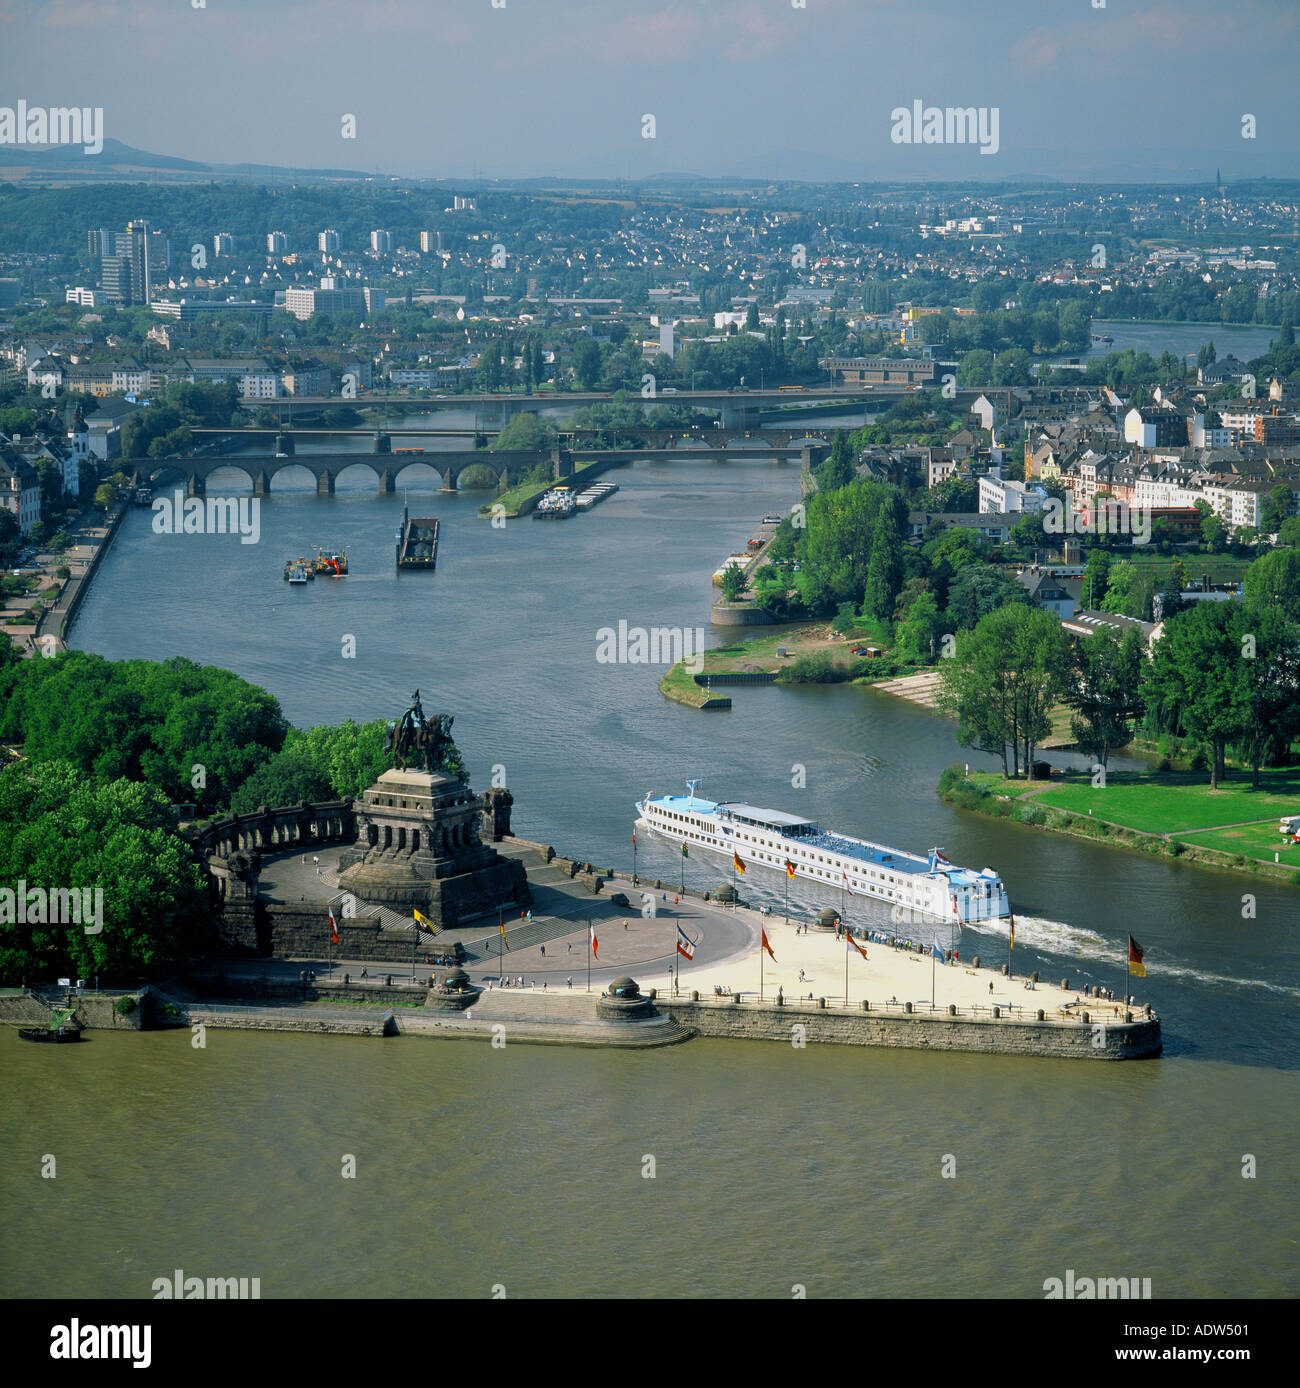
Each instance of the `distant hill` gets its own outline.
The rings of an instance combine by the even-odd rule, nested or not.
[[[10,177],[19,172],[35,175],[76,175],[91,181],[138,179],[142,172],[240,179],[294,176],[323,179],[360,179],[375,176],[363,170],[299,170],[260,164],[212,164],[159,154],[138,149],[111,138],[105,138],[101,153],[87,156],[79,145],[34,150],[26,146],[0,146],[0,177]]]

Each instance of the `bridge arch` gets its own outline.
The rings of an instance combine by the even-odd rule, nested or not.
[[[394,487],[416,490],[440,490],[455,489],[451,469],[442,470],[428,457],[405,461],[394,460],[395,467],[392,473]]]
[[[364,489],[372,489],[381,476],[380,468],[374,462],[354,458],[334,471],[334,483],[336,488],[352,491],[358,491]]]

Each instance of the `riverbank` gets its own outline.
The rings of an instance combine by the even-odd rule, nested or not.
[[[684,661],[672,666],[660,680],[659,689],[668,698],[691,707],[708,707],[696,698],[704,698],[704,689],[695,682],[696,675],[714,686],[785,683],[852,683],[866,685],[880,685],[895,681],[900,668],[885,652],[876,627],[862,626],[843,635],[823,621],[787,627],[703,652],[697,671],[687,671]],[[853,650],[871,647],[882,652],[879,656],[855,655]]]
[[[1261,791],[1253,792],[1245,782],[1229,782],[1210,792],[1205,772],[1111,773],[1104,785],[1094,786],[1090,776],[1054,782],[1011,781],[991,772],[963,776],[959,768],[950,766],[940,778],[939,795],[944,802],[962,809],[1053,833],[1217,869],[1266,877],[1292,884],[1300,883],[1300,846],[1284,840],[1278,831],[1279,818],[1300,805],[1300,777],[1293,768],[1261,773]]]

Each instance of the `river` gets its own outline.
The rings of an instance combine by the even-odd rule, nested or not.
[[[708,628],[709,574],[765,514],[798,498],[796,467],[739,458],[725,463],[648,461],[615,471],[616,497],[568,523],[511,522],[497,531],[475,515],[480,495],[410,494],[412,514],[439,514],[444,532],[436,574],[396,574],[392,544],[403,496],[375,497],[373,476],[353,473],[333,498],[282,489],[261,505],[261,540],[152,534],[149,511],[130,514],[82,606],[71,643],[115,658],[184,656],[229,667],[274,692],[295,724],[393,716],[418,685],[427,711],[450,711],[476,789],[504,766],[519,833],[595,859],[630,867],[633,800],[701,778],[704,793],[790,809],[848,831],[1001,871],[1017,911],[1016,968],[1121,987],[1128,932],[1146,948],[1149,977],[1133,986],[1162,1015],[1167,1053],[1158,1061],[1117,1065],[707,1041],[648,1053],[212,1033],[200,1051],[182,1034],[95,1034],[76,1050],[10,1046],[0,1085],[0,1173],[11,1233],[0,1290],[69,1295],[144,1295],[159,1275],[261,1276],[264,1296],[487,1295],[495,1282],[520,1295],[784,1296],[799,1282],[813,1295],[1036,1296],[1053,1275],[1151,1276],[1155,1297],[1288,1295],[1300,1290],[1291,1188],[1300,1112],[1296,895],[1281,887],[959,814],[936,800],[938,771],[962,757],[946,720],[884,694],[845,686],[735,689],[731,711],[704,715],[661,698],[656,667],[597,663],[597,631],[619,624]],[[348,548],[351,575],[290,590],[280,577],[284,559],[316,543]],[[1000,960],[1006,932],[968,930],[962,949]],[[659,846],[641,853],[641,873],[675,875],[681,859]],[[691,859],[687,880],[707,888],[725,879],[721,865]],[[779,903],[783,881],[745,880],[749,897]],[[885,924],[883,906],[851,902],[849,918]],[[800,880],[798,906],[840,903]],[[42,1153],[57,1154],[58,1180],[38,1179]],[[338,1175],[344,1153],[358,1157],[356,1181]],[[940,1179],[943,1154],[956,1157],[956,1179]],[[1242,892],[1256,896],[1255,918],[1243,918]]]

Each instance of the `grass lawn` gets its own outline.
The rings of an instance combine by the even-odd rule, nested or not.
[[[1039,803],[1077,813],[1088,814],[1146,833],[1183,833],[1230,824],[1271,820],[1272,840],[1280,839],[1275,826],[1283,814],[1300,813],[1300,769],[1283,768],[1261,772],[1261,790],[1252,793],[1248,773],[1235,773],[1215,791],[1210,791],[1207,772],[1110,773],[1104,787],[1092,788],[1090,780],[1053,786],[1037,796]]]
[[[1249,858],[1258,858],[1271,863],[1275,852],[1281,864],[1300,868],[1300,844],[1293,844],[1278,832],[1277,818],[1258,824],[1184,834],[1183,838],[1190,845],[1218,849],[1225,852],[1242,854]]]
[[[687,672],[682,661],[668,669],[659,682],[660,691],[666,696],[689,706],[698,708],[702,706],[708,696],[705,689],[695,684],[692,674]]]
[[[1018,798],[1028,793],[1045,787],[1048,783],[1040,781],[1029,781],[1025,779],[1011,780],[1003,778],[1000,773],[972,771],[968,778],[973,783],[978,784],[994,794],[1011,798]]]

